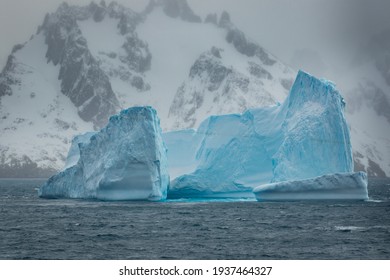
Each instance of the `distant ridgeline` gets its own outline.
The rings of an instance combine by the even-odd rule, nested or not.
[[[29,157],[26,156],[21,159],[15,160],[17,159],[10,158],[7,164],[0,163],[1,168],[0,169],[0,178],[47,178],[53,175],[58,172],[56,169],[48,167],[39,167],[37,163],[33,162]]]
[[[252,40],[235,25],[227,12],[209,14],[203,19],[194,12],[185,0],[151,0],[143,12],[136,12],[115,2],[107,3],[103,1],[83,6],[77,6],[64,3],[54,12],[47,14],[35,34],[26,42],[14,47],[0,76],[0,177],[46,177],[63,168],[68,150],[74,136],[105,127],[110,116],[117,114],[123,109],[138,106],[152,106],[158,113],[163,131],[204,128],[204,120],[213,115],[242,114],[242,120],[251,115],[257,121],[257,108],[262,108],[284,102],[290,90],[297,72]],[[390,173],[390,159],[382,155],[390,154],[388,137],[376,137],[375,133],[367,133],[363,123],[350,117],[352,129],[351,133],[354,150],[355,168],[367,171],[370,176],[384,176]],[[348,99],[351,116],[361,116],[360,101],[376,108],[374,114],[390,111],[384,91],[371,86],[354,92],[359,94],[359,100]],[[380,68],[385,75],[387,67],[381,63]],[[214,119],[210,117],[210,126]],[[272,162],[267,160],[267,167]]]
[[[156,111],[149,107],[137,107],[124,110],[118,115],[111,117],[108,125],[98,132],[86,134],[75,138],[69,153],[65,170],[50,178],[46,184],[39,189],[39,196],[49,198],[67,197],[76,198],[94,198],[106,200],[163,200],[167,198],[243,198],[254,197],[253,191],[255,187],[257,200],[278,199],[368,199],[367,188],[367,178],[365,172],[353,173],[352,149],[348,127],[344,117],[344,100],[331,82],[319,79],[300,71],[285,102],[281,105],[250,110],[241,115],[229,115],[213,116],[205,120],[197,130],[186,130],[167,133],[162,136]],[[268,183],[266,190],[257,187]],[[295,197],[296,189],[300,195]],[[291,193],[286,196],[286,189]]]

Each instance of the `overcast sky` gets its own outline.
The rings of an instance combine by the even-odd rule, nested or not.
[[[390,28],[390,1],[386,0],[187,0],[196,13],[203,17],[210,12],[220,12],[224,10],[229,12],[233,22],[249,36],[287,64],[307,63],[309,67],[313,67],[303,57],[306,53],[316,66],[320,65],[320,69],[313,69],[314,74],[329,75],[332,70],[340,64],[347,63],[352,49],[369,38],[374,33],[386,28]],[[30,36],[36,32],[37,26],[41,24],[46,13],[54,11],[63,0],[0,0],[0,65],[2,69],[11,50],[13,45],[25,42]],[[116,1],[141,12],[149,0],[118,0]],[[67,0],[68,3],[83,5],[88,4],[91,0]]]

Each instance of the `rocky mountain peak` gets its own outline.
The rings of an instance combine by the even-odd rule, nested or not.
[[[229,12],[223,11],[219,20],[219,21],[218,25],[223,28],[230,28],[232,25],[230,18],[230,14],[228,13]]]
[[[196,128],[202,120],[211,115],[238,113],[250,108],[273,105],[284,100],[291,87],[295,72],[263,48],[234,25],[230,16],[226,11],[221,14],[210,13],[203,24],[185,0],[151,0],[145,10],[139,13],[116,2],[92,2],[85,6],[77,6],[64,3],[53,13],[47,14],[36,35],[24,44],[15,46],[0,77],[0,171],[10,172],[13,165],[26,174],[25,166],[31,173],[62,168],[63,161],[68,145],[75,134],[102,128],[110,117],[124,107],[151,105],[157,109],[164,130]],[[361,95],[362,103],[356,102],[349,111],[356,116],[366,107],[387,122],[389,117],[386,110],[389,106],[387,90],[375,83],[375,87],[363,86]],[[387,173],[389,169],[385,158],[370,157],[371,153],[382,156],[388,151],[386,141],[370,143],[369,150],[365,148],[362,143],[357,151],[362,153],[361,163],[367,170],[369,157]],[[372,69],[379,72],[379,78],[388,77],[388,51],[383,51]],[[379,37],[378,48],[387,49],[388,44]],[[361,124],[357,120],[356,128]]]
[[[143,13],[150,13],[151,11],[157,7],[161,7],[166,15],[172,18],[179,18],[184,21],[193,22],[202,22],[200,16],[196,15],[188,4],[186,0],[151,0],[146,8],[145,12]]]
[[[87,42],[80,29],[77,23],[77,19],[84,19],[95,16],[98,6],[92,3],[84,9],[79,9],[64,3],[54,13],[46,16],[44,22],[39,31],[44,34],[47,47],[46,57],[49,64],[51,62],[55,65],[60,65],[60,69],[58,78],[61,80],[61,90],[64,95],[68,96],[74,105],[78,108],[78,112],[81,118],[86,121],[92,121],[97,128],[105,124],[109,116],[113,114],[117,111],[119,104],[113,91],[108,77],[102,69],[100,69],[99,64],[92,55],[88,47]]]

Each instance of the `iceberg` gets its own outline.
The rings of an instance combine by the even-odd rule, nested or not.
[[[150,107],[134,107],[122,111],[117,115],[111,116],[106,127],[95,133],[89,133],[76,137],[73,141],[67,160],[66,169],[50,178],[38,191],[39,197],[52,198],[89,198],[105,200],[145,200],[158,201],[166,198],[169,179],[167,164],[166,147],[162,139],[159,119],[155,110]]]
[[[352,149],[350,140],[349,129],[344,116],[345,101],[332,82],[318,79],[300,70],[285,102],[274,106],[248,110],[242,114],[212,116],[202,122],[197,130],[175,131],[163,134],[168,150],[169,169],[173,179],[168,190],[168,198],[217,197],[254,197],[252,190],[260,185],[276,182],[307,179],[334,173],[349,173],[353,171]]]
[[[368,199],[367,183],[367,177],[365,172],[358,172],[356,173],[343,173],[329,174],[314,178],[302,180],[288,181],[266,184],[255,188],[253,191],[258,201],[308,200],[308,199],[321,200],[335,200],[339,199],[366,200]]]
[[[88,132],[80,135],[76,135],[72,140],[72,143],[67,156],[64,169],[66,169],[72,166],[76,165],[80,157],[80,152],[79,145],[82,144],[87,144],[90,142],[90,138],[97,133],[95,132]]]

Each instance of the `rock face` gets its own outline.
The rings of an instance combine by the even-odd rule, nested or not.
[[[229,114],[241,114],[247,110],[282,103],[286,98],[297,73],[262,47],[260,42],[254,42],[241,30],[234,25],[234,20],[226,11],[221,14],[211,13],[203,20],[191,9],[186,0],[152,0],[143,12],[137,12],[115,2],[107,3],[103,1],[83,6],[63,4],[55,11],[47,15],[36,33],[26,42],[14,47],[0,75],[0,177],[31,177],[51,175],[64,167],[67,152],[74,136],[104,127],[109,117],[122,109],[137,106],[154,106],[162,121],[162,130],[167,131],[199,127],[202,121],[212,115]],[[390,138],[388,134],[389,120],[388,111],[390,86],[388,74],[389,65],[388,40],[386,34],[371,41],[384,51],[376,52],[369,73],[377,72],[381,80],[375,80],[372,86],[360,79],[362,87],[351,89],[352,95],[346,97],[351,110],[347,111],[352,133],[356,168],[368,171],[369,175],[381,176],[390,175]]]
[[[367,175],[363,172],[358,172],[356,173],[342,173],[330,174],[314,178],[303,180],[284,181],[282,182],[268,184],[260,186],[254,189],[254,193],[258,201],[281,201],[286,200],[290,201],[295,200],[326,200],[324,199],[336,200],[340,199],[345,200],[368,200],[367,181]]]
[[[265,67],[269,67],[256,58],[252,60],[242,61],[245,71],[239,71],[225,60],[229,60],[226,55],[223,49],[213,47],[208,51],[204,52],[195,62],[190,69],[188,78],[178,89],[169,110],[169,117],[173,119],[173,128],[191,128],[200,125],[199,114],[203,113],[205,117],[209,114],[225,114],[233,112],[242,112],[249,108],[253,108],[255,103],[258,107],[276,104],[282,98],[274,94],[276,92],[282,92],[287,91],[280,79],[274,79],[272,75]],[[288,80],[288,74],[284,77]]]
[[[98,62],[92,55],[87,46],[87,41],[83,36],[80,29],[77,24],[77,19],[87,15],[81,15],[65,3],[60,6],[57,12],[51,15],[47,15],[39,31],[44,33],[46,45],[48,46],[46,54],[47,61],[51,62],[55,65],[59,64],[60,68],[58,77],[61,82],[61,90],[63,94],[69,97],[73,104],[77,107],[79,116],[84,120],[93,122],[96,128],[104,125],[109,116],[114,114],[119,107],[118,101],[113,91],[108,77],[104,71],[100,68]],[[88,12],[93,13],[93,7]]]
[[[221,16],[216,15],[205,23],[194,12],[185,0],[156,0],[150,2],[144,11],[136,12],[115,2],[106,5],[104,1],[83,6],[63,4],[54,12],[47,15],[35,35],[24,44],[15,46],[0,77],[0,176],[46,176],[62,169],[72,138],[76,135],[104,127],[109,117],[124,108],[136,106],[153,106],[158,112],[165,130],[180,129],[198,126],[203,119],[212,114],[240,113],[247,109],[281,102],[287,94],[294,72],[274,57],[266,54],[275,64],[264,64],[257,54],[261,48],[246,38],[243,32],[237,30],[227,13]],[[255,45],[255,55],[246,51]],[[206,79],[209,73],[213,74],[212,79]],[[157,33],[156,26],[160,27]]]
[[[183,0],[151,0],[148,5],[145,12],[148,13],[150,12],[157,7],[161,6],[163,9],[164,13],[168,16],[172,18],[179,18],[184,21],[200,23],[202,21],[200,17],[194,13],[188,4],[187,1]]]
[[[105,200],[160,200],[165,199],[169,182],[169,177],[167,167],[166,148],[161,137],[161,130],[156,111],[150,107],[135,107],[124,110],[119,114],[111,117],[107,126],[95,134],[86,135],[72,142],[79,147],[79,158],[73,166],[70,160],[68,168],[49,179],[39,190],[39,196],[49,198],[65,197],[70,198],[95,198]],[[71,149],[69,158],[77,156],[77,150]]]
[[[306,73],[300,71],[286,100],[282,105],[250,110],[241,115],[233,115],[213,116],[204,121],[196,132],[173,132],[165,134],[164,138],[168,147],[168,158],[176,178],[172,181],[169,191],[168,197],[213,197],[218,196],[225,197],[248,196],[254,187],[265,183],[305,179],[337,172],[353,172],[352,150],[349,135],[349,130],[344,117],[344,100],[331,82],[320,80]],[[188,167],[184,170],[187,174],[180,174],[180,162],[175,159],[181,155],[179,149],[185,149],[189,164],[181,164]],[[175,144],[176,140],[184,137],[192,139],[195,144],[184,147]]]

